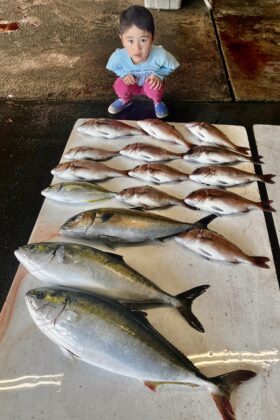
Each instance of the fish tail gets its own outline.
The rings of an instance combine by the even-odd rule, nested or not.
[[[259,256],[251,256],[249,257],[251,264],[252,264],[258,267],[263,268],[268,268],[270,267],[266,264],[271,260],[267,257]]]
[[[272,183],[270,184],[276,183],[271,179],[276,176],[272,174],[267,174],[265,175],[260,175],[259,177],[263,182],[268,183]]]
[[[264,164],[264,162],[262,160],[263,156],[260,155],[256,158],[251,158],[252,163],[257,164]]]
[[[215,214],[211,214],[209,215],[205,217],[204,217],[196,222],[195,225],[201,225],[205,228],[207,228],[208,224],[209,224],[218,216]]]
[[[266,200],[268,201],[258,202],[257,205],[259,208],[260,209],[264,211],[270,212],[274,212],[277,210],[275,209],[271,206],[271,203],[274,201],[272,200]]]
[[[248,370],[238,370],[209,379],[218,386],[220,392],[216,393],[210,393],[220,413],[223,420],[237,420],[232,406],[230,402],[230,395],[233,389],[237,386],[243,382],[248,380],[256,376],[255,372]]]
[[[200,322],[197,318],[192,312],[192,304],[194,300],[195,299],[205,292],[210,286],[208,285],[202,285],[191,289],[186,292],[177,295],[175,298],[180,301],[181,305],[178,309],[178,310],[185,319],[189,324],[191,326],[195,329],[201,332],[205,332],[204,328]]]
[[[247,153],[251,150],[247,147],[245,147],[237,146],[236,149],[239,153],[245,154],[249,154]]]

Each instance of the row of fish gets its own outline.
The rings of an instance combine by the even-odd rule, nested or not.
[[[232,192],[221,189],[204,188],[191,192],[183,199],[171,195],[165,192],[150,186],[142,186],[126,188],[119,192],[113,192],[95,183],[76,181],[59,183],[53,184],[42,191],[42,195],[50,199],[60,202],[72,204],[83,204],[96,202],[104,200],[116,199],[133,207],[144,209],[166,208],[172,206],[185,206],[194,209],[206,211],[218,215],[225,215],[248,212],[252,210],[258,210],[272,212],[276,210],[271,207],[271,201],[265,202],[255,202]]]
[[[112,139],[131,135],[138,135],[146,133],[150,136],[160,140],[171,142],[185,147],[190,149],[195,145],[188,140],[172,125],[160,120],[154,119],[147,119],[137,122],[140,129],[134,127],[120,121],[105,118],[103,119],[90,119],[78,127],[78,131],[84,134],[96,137],[100,137]],[[216,127],[206,122],[193,122],[185,124],[185,128],[197,137],[201,141],[234,150],[241,153],[248,153],[249,149],[246,147],[241,147],[236,145],[220,130]]]
[[[206,376],[187,358],[153,328],[141,310],[156,307],[168,306],[176,309],[191,326],[202,333],[204,328],[192,311],[192,301],[207,290],[208,285],[201,285],[175,296],[168,294],[149,279],[133,269],[118,255],[102,251],[87,245],[62,242],[44,242],[22,246],[14,253],[19,261],[36,277],[51,286],[30,290],[26,295],[26,301],[31,317],[40,330],[70,356],[114,373],[141,380],[151,389],[165,383],[207,387],[223,419],[234,420],[235,416],[229,399],[232,389],[240,383],[252,378],[257,374],[248,370],[239,370],[212,378]],[[248,149],[236,146],[215,127],[205,123],[186,124],[186,128],[205,141],[234,151],[226,151],[206,146],[200,150],[186,139],[172,126],[158,120],[138,121],[139,128],[132,127],[119,121],[106,119],[91,119],[78,128],[79,132],[106,138],[143,134],[143,130],[151,136],[185,146],[189,151],[182,154],[175,154],[160,148],[145,149],[143,144],[130,145],[116,152],[91,148],[73,149],[67,152],[64,158],[79,159],[62,165],[70,165],[72,172],[77,172],[73,178],[64,178],[72,181],[52,185],[42,192],[46,197],[69,203],[81,203],[116,198],[136,207],[149,208],[164,208],[171,205],[185,205],[220,215],[257,209],[273,211],[270,202],[262,204],[250,201],[228,191],[207,188],[193,192],[183,199],[171,196],[153,187],[132,187],[116,193],[87,181],[85,163],[95,165],[96,181],[116,176],[131,175],[126,171],[119,171],[99,163],[86,160],[106,160],[118,154],[136,159],[163,161],[185,157],[189,154],[190,159],[203,163],[212,155],[212,164],[230,163],[224,159],[253,161],[244,155]],[[194,223],[183,222],[155,214],[131,209],[102,208],[82,212],[72,217],[61,226],[59,233],[67,237],[101,241],[108,245],[142,243],[152,240],[174,237],[177,243],[209,259],[234,263],[245,263],[267,268],[268,258],[247,255],[216,232],[210,230],[206,227],[216,216],[212,214]],[[191,178],[191,175],[184,174],[166,165],[148,164],[132,169],[134,176],[150,182],[172,182]],[[243,179],[241,183],[259,180],[271,182],[272,175],[266,175],[261,178],[252,178],[253,174],[233,172],[230,179]],[[196,172],[199,177],[228,179],[221,167],[211,166],[207,173]],[[222,186],[228,186],[228,181],[224,181]]]
[[[192,173],[188,174],[167,165],[152,163],[140,165],[132,169],[126,170],[121,170],[113,168],[99,162],[93,162],[86,160],[72,160],[74,161],[65,162],[58,165],[50,172],[60,178],[68,180],[102,181],[111,178],[127,176],[158,184],[174,182],[179,182],[189,180],[204,184],[215,186],[228,187],[234,186],[256,181],[268,183],[275,183],[272,179],[275,175],[269,174],[263,175],[259,175],[235,168],[231,167],[218,166],[209,166],[196,168]]]

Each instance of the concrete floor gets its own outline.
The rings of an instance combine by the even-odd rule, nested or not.
[[[115,77],[104,69],[108,58],[120,44],[118,36],[118,19],[120,11],[132,4],[144,4],[144,1],[112,0],[99,1],[95,0],[16,0],[12,1],[0,0],[1,21],[0,32],[1,63],[0,72],[0,98],[51,99],[71,99],[111,100],[114,96],[111,86]],[[167,79],[166,100],[199,101],[233,101],[237,100],[278,101],[280,97],[280,55],[279,48],[280,38],[279,2],[275,0],[261,0],[250,2],[239,0],[214,0],[212,13],[207,8],[203,0],[185,0],[178,11],[164,11],[152,10],[156,25],[156,44],[161,44],[179,60],[182,67]],[[16,22],[19,28],[5,33],[3,25],[8,22]]]

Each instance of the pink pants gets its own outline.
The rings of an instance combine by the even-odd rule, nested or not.
[[[125,103],[130,101],[133,95],[144,95],[151,99],[156,103],[160,103],[162,100],[164,92],[164,86],[157,90],[149,88],[151,87],[149,85],[146,81],[143,86],[133,85],[126,85],[120,77],[115,80],[113,87],[118,97]]]

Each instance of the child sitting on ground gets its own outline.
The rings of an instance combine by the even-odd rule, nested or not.
[[[159,118],[164,118],[169,114],[165,104],[162,100],[164,92],[164,78],[180,66],[176,59],[162,47],[153,45],[154,36],[155,30],[153,17],[150,11],[142,6],[132,6],[122,12],[120,16],[120,38],[124,48],[116,50],[109,59],[106,68],[114,72],[118,77],[113,86],[116,93],[119,99],[115,100],[108,108],[108,112],[112,114],[117,114],[132,104],[131,100],[133,95],[145,95],[154,101],[155,114]]]

